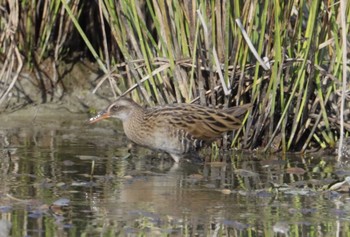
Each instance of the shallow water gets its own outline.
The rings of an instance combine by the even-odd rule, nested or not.
[[[176,166],[168,156],[151,152],[145,149],[135,147],[130,150],[128,143],[118,123],[106,121],[92,126],[84,124],[85,115],[70,115],[65,113],[41,118],[33,118],[13,115],[5,118],[0,126],[0,167],[1,171],[0,184],[0,236],[43,236],[322,236],[347,236],[350,231],[350,205],[348,187],[342,186],[344,192],[328,191],[321,190],[337,179],[350,175],[350,168],[336,168],[335,157],[318,155],[303,157],[287,155],[283,157],[257,155],[235,152],[224,155],[233,163],[192,164],[185,161]]]

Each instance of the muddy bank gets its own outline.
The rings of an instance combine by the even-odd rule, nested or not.
[[[98,69],[97,65],[87,61],[78,61],[71,63],[61,64],[57,69],[57,74],[52,71],[52,62],[46,61],[39,66],[39,69],[31,71],[23,70],[11,91],[0,106],[0,114],[6,114],[23,109],[28,109],[39,106],[38,112],[43,111],[48,114],[50,110],[55,110],[59,109],[63,111],[67,111],[73,113],[85,113],[90,110],[100,109],[105,107],[113,98],[113,94],[111,89],[107,80],[102,85],[94,95],[92,92],[103,73]]]
[[[111,121],[99,124],[99,126],[90,126],[87,122],[91,112],[99,111],[107,106],[114,98],[111,90],[107,81],[103,84],[95,94],[91,93],[97,84],[102,73],[98,69],[96,65],[85,61],[76,61],[78,62],[67,64],[63,64],[57,69],[61,78],[57,81],[47,75],[54,75],[49,71],[51,63],[47,62],[41,65],[43,73],[39,74],[26,71],[22,72],[14,87],[5,100],[0,106],[0,132],[0,141],[4,137],[8,137],[8,133],[16,133],[20,131],[24,131],[28,134],[34,134],[39,131],[55,131],[66,127],[65,132],[71,136],[80,137],[81,133],[88,133],[89,140],[94,141],[95,134],[108,134],[109,137],[113,137],[116,126],[120,123],[116,121]],[[44,79],[39,76],[46,75]]]

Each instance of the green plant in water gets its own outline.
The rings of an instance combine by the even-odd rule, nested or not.
[[[129,93],[136,101],[151,105],[179,102],[232,106],[250,103],[254,105],[239,131],[234,134],[232,146],[253,149],[262,147],[264,151],[294,151],[303,152],[316,148],[335,148],[339,135],[339,121],[341,80],[343,73],[342,53],[345,49],[340,36],[339,13],[345,11],[346,21],[350,21],[349,1],[342,8],[337,2],[309,1],[237,1],[227,2],[213,1],[172,1],[160,2],[148,0],[142,1],[131,0],[115,1],[100,0],[95,2],[57,0],[46,2],[22,0],[18,3],[2,0],[0,6],[9,6],[10,11],[5,7],[1,16],[0,53],[4,69],[0,76],[5,92],[0,95],[0,104],[15,88],[17,77],[12,80],[4,75],[22,71],[22,55],[27,68],[35,68],[35,73],[43,78],[41,82],[43,97],[48,93],[47,84],[58,87],[60,79],[56,67],[74,51],[88,53],[97,63],[104,74],[98,80],[94,92],[104,83],[108,83],[115,97]],[[40,73],[41,68],[34,65],[43,63],[53,57],[53,75]],[[265,58],[269,69],[263,69],[252,50],[253,46],[260,57]],[[242,36],[242,30],[237,24],[238,18],[247,35],[247,39]],[[350,123],[345,120],[345,134],[349,133]],[[350,24],[346,23],[345,33],[349,31]],[[345,98],[345,106],[349,105],[349,99]],[[94,20],[86,20],[86,15]],[[13,51],[14,44],[19,48]],[[252,45],[248,47],[248,38]],[[10,24],[12,30],[6,29]]]

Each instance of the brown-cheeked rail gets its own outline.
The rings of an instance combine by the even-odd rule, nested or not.
[[[151,149],[163,151],[169,153],[176,163],[186,154],[194,151],[201,146],[203,141],[212,141],[226,132],[240,128],[241,124],[241,119],[251,106],[251,104],[247,104],[220,110],[194,104],[175,104],[146,108],[142,107],[131,99],[125,97],[121,97],[112,103],[104,110],[100,112],[97,116],[90,118],[89,123],[94,123],[103,119],[110,118],[121,119],[124,131],[129,140],[137,144]]]

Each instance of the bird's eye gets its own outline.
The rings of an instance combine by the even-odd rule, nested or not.
[[[120,106],[113,106],[112,109],[114,111],[118,111],[120,108]]]

